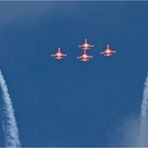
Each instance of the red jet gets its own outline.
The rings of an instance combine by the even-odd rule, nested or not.
[[[59,47],[57,53],[51,55],[51,57],[55,57],[55,59],[61,59],[65,56],[67,56],[67,54],[64,54],[62,53],[60,48]]]
[[[90,59],[94,58],[92,57],[94,56],[90,56],[86,53],[85,49],[84,52],[82,56],[77,57],[77,59],[81,59],[81,61],[85,61],[84,62],[89,60]]]
[[[93,47],[94,47],[94,45],[90,45],[87,40],[86,38],[85,41],[82,45],[80,45],[77,47],[84,49],[82,50],[87,50]]]
[[[116,54],[116,51],[109,48],[109,45],[107,45],[107,49],[104,50],[106,51],[104,51],[99,54],[103,54],[105,56],[112,56],[115,52]]]

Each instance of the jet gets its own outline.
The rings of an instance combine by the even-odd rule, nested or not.
[[[61,59],[65,56],[67,56],[67,54],[64,54],[62,53],[60,48],[59,47],[57,53],[51,55],[51,57],[55,57],[55,59]]]
[[[80,45],[77,47],[84,49],[82,50],[87,50],[93,47],[94,47],[94,45],[90,45],[87,40],[86,38],[85,41],[82,45]]]
[[[92,57],[94,56],[90,56],[86,53],[85,49],[83,54],[84,55],[82,55],[78,57],[77,58],[77,59],[81,59],[81,61],[85,61],[84,62],[89,60],[90,59],[94,58]]]
[[[105,56],[112,56],[115,52],[116,54],[116,51],[111,49],[110,48],[108,44],[107,43],[107,48],[102,52],[99,53],[102,54]]]

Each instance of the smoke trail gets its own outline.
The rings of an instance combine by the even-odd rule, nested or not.
[[[140,134],[139,141],[140,139],[139,144],[141,146],[148,146],[148,75],[147,75],[144,87],[143,98],[141,106],[141,110],[140,123]]]
[[[5,138],[6,147],[19,147],[21,146],[19,138],[18,130],[16,120],[14,114],[14,112],[11,99],[9,93],[8,94],[8,89],[6,83],[6,82],[2,74],[1,69],[0,71],[0,85],[2,93],[3,100],[4,104],[4,112],[3,117],[4,115],[3,125],[2,125],[3,127]]]

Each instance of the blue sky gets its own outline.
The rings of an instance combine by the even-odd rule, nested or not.
[[[147,57],[148,51],[147,36],[148,32],[147,30],[148,22],[147,18],[148,8],[148,2],[101,2],[96,2],[0,2],[0,66],[6,79],[13,102],[20,135],[22,146],[105,146],[120,145],[117,139],[119,139],[118,131],[124,122],[128,122],[129,118],[134,117],[139,115],[143,89],[143,84],[146,76],[148,65],[148,61]],[[75,58],[83,53],[77,46],[84,41],[85,37],[96,47],[88,52],[95,57],[94,59],[84,63]],[[117,50],[117,54],[109,58],[104,57],[99,54],[105,47],[108,42],[112,48]],[[49,56],[55,52],[58,47],[61,47],[63,52],[69,55],[59,62]],[[5,144],[0,140],[0,147]],[[2,132],[0,136],[3,140]]]

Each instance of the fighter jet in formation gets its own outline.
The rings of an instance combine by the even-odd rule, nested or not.
[[[81,59],[81,61],[85,61],[84,62],[89,60],[90,59],[94,58],[92,57],[94,56],[89,56],[84,49],[84,53],[80,56],[77,57],[77,59]]]
[[[84,49],[82,50],[87,50],[95,46],[90,44],[89,44],[86,38],[85,41],[82,45],[80,45],[77,47]]]
[[[62,53],[60,48],[59,47],[57,53],[51,55],[51,57],[55,57],[55,59],[61,59],[65,56],[67,56],[67,54],[64,54]]]
[[[116,54],[116,51],[111,49],[110,48],[108,44],[107,43],[107,48],[102,52],[99,53],[102,54],[105,56],[112,56],[115,52]]]

